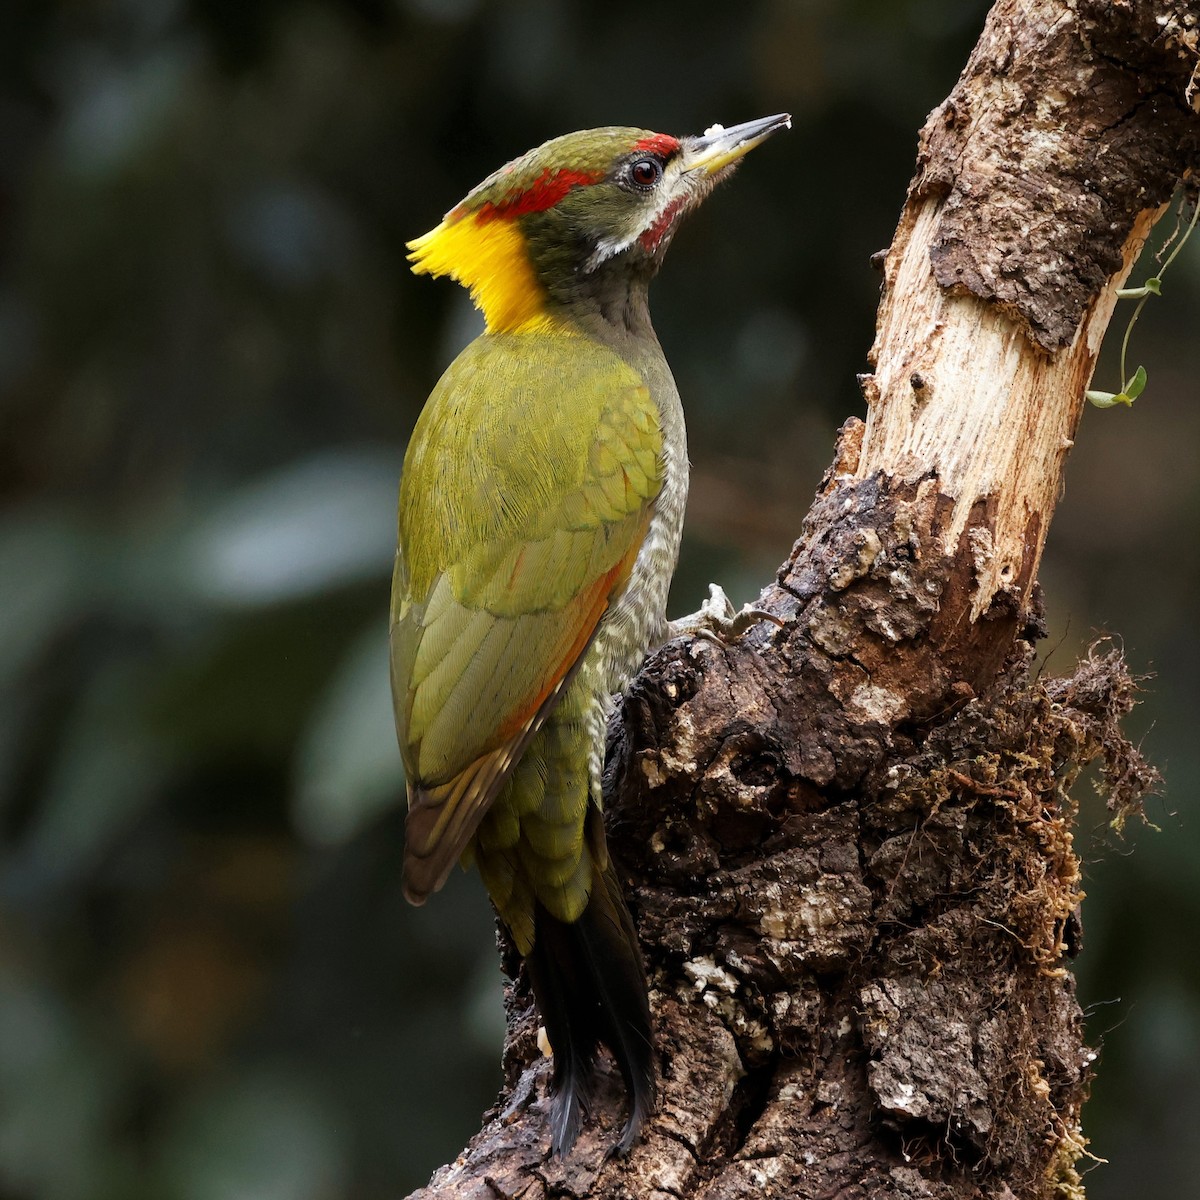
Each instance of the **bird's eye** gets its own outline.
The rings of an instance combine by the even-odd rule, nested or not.
[[[641,188],[649,188],[654,186],[662,176],[663,170],[662,165],[657,158],[647,157],[635,161],[630,168],[630,177],[633,183]]]

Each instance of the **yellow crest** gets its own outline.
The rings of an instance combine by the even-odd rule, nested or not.
[[[484,314],[488,332],[512,332],[551,322],[544,310],[546,295],[530,264],[523,235],[514,221],[488,218],[486,213],[463,213],[459,209],[451,213],[433,230],[407,243],[414,274],[447,275],[469,289],[473,301]]]

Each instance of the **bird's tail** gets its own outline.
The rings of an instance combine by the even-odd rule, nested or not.
[[[624,1079],[631,1110],[616,1152],[627,1153],[656,1102],[656,1082],[646,978],[635,930],[610,860],[603,868],[596,866],[589,903],[578,920],[564,924],[539,904],[536,908],[534,945],[527,961],[535,997],[554,1052],[552,1088],[552,1150],[561,1157],[572,1149],[588,1105],[596,1055],[601,1044],[609,1048]]]

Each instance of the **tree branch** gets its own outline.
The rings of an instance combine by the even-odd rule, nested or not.
[[[1080,892],[1068,789],[1084,764],[1098,758],[1119,812],[1133,811],[1157,777],[1118,732],[1137,690],[1116,653],[1096,649],[1069,680],[1040,681],[1030,673],[1040,622],[1035,576],[1089,379],[1120,285],[1173,190],[1200,159],[1196,16],[1183,1],[999,0],[957,86],[924,127],[917,171],[887,261],[865,423],[849,421],[798,543],[761,603],[787,620],[725,650],[703,641],[667,645],[631,685],[613,730],[607,776],[612,847],[626,870],[652,982],[663,1078],[661,1110],[627,1160],[606,1158],[623,1105],[617,1081],[597,1099],[591,1125],[566,1163],[547,1158],[547,1079],[524,986],[511,987],[506,1090],[458,1162],[440,1170],[418,1197],[930,1197],[1081,1196],[1076,1163],[1087,1147],[1079,1121],[1092,1063],[1066,962],[1078,946]]]

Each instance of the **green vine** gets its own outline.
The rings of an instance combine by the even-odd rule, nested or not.
[[[1096,390],[1087,390],[1084,395],[1097,408],[1109,408],[1119,404],[1130,406],[1136,398],[1142,394],[1147,382],[1147,372],[1141,364],[1131,375],[1127,373],[1127,351],[1132,331],[1148,299],[1153,295],[1161,295],[1161,279],[1195,229],[1200,212],[1200,198],[1198,196],[1190,223],[1179,238],[1179,223],[1162,250],[1178,237],[1177,244],[1156,275],[1147,279],[1141,287],[1119,289],[1115,294],[1122,299],[1134,299],[1138,301],[1127,326],[1121,343],[1120,360],[1120,377],[1124,381],[1121,391],[1115,393]],[[1180,209],[1180,223],[1186,202],[1186,195]]]

